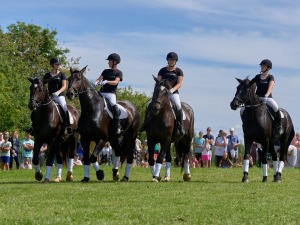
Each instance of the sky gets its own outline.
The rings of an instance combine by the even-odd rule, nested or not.
[[[191,105],[195,114],[195,132],[205,131],[208,126],[212,127],[212,134],[216,135],[220,129],[228,131],[230,127],[234,127],[239,137],[243,139],[242,125],[238,111],[230,110],[230,103],[234,96],[238,82],[235,78],[252,78],[260,72],[259,62],[263,59],[268,58],[274,63],[271,72],[275,77],[275,86],[272,94],[279,106],[286,109],[291,115],[296,131],[300,131],[300,125],[298,99],[299,101],[300,67],[299,59],[300,53],[300,2],[289,0],[244,1],[232,0],[160,0],[144,1],[140,0],[104,1],[92,0],[82,1],[74,0],[52,1],[25,0],[14,0],[1,2],[0,15],[0,25],[3,30],[10,24],[14,24],[18,21],[35,24],[44,28],[55,29],[58,33],[57,38],[61,46],[70,50],[69,57],[80,57],[80,68],[88,64],[87,78],[94,81],[108,65],[106,59],[109,54],[116,52],[121,56],[121,62],[118,67],[124,74],[123,80],[118,87],[132,87],[134,91],[144,92],[151,97],[154,85],[152,75],[157,75],[160,68],[166,66],[166,56],[168,52],[174,51],[180,56],[177,66],[183,70],[184,76],[183,86],[179,89],[181,100]]]

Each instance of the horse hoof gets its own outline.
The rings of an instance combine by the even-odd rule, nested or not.
[[[36,172],[35,174],[35,178],[37,181],[41,181],[43,177],[43,174],[40,172]]]
[[[128,182],[129,180],[129,178],[125,176],[121,179],[121,182]]]
[[[68,171],[67,174],[66,181],[69,182],[73,182],[73,175],[72,171]]]
[[[249,181],[249,179],[247,178],[243,178],[242,181],[244,183],[248,183]]]
[[[81,183],[85,183],[89,182],[90,178],[86,177],[84,177],[81,181]]]
[[[165,182],[169,182],[170,180],[170,176],[165,176],[164,179]]]
[[[282,181],[281,178],[281,173],[277,172],[275,176],[274,174],[274,178],[273,182],[281,182]]]
[[[56,183],[59,183],[61,181],[61,177],[57,176],[53,181]]]
[[[191,174],[184,174],[183,176],[183,180],[186,181],[191,181]]]
[[[50,180],[47,178],[45,178],[43,182],[43,183],[47,184],[45,183],[50,183]]]
[[[263,176],[263,178],[262,182],[267,182],[267,176]]]
[[[120,178],[119,175],[118,169],[114,169],[112,170],[113,172],[113,180],[115,181],[119,181]]]
[[[154,176],[153,175],[152,181],[155,182],[160,182],[161,181],[161,177],[159,176],[160,177]]]
[[[103,170],[98,170],[97,172],[96,170],[96,175],[98,180],[101,181],[103,181],[104,177],[104,173]]]

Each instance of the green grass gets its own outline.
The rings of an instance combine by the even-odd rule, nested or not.
[[[300,196],[299,192],[300,182],[300,169],[284,169],[281,183],[272,183],[272,169],[269,170],[269,183],[261,183],[262,173],[260,168],[250,168],[250,183],[241,183],[243,168],[223,169],[212,168],[208,169],[199,168],[191,169],[192,177],[192,182],[183,182],[179,167],[171,169],[171,182],[152,183],[149,169],[141,168],[133,168],[129,183],[112,182],[111,167],[104,166],[105,176],[104,182],[97,182],[94,170],[91,167],[91,181],[85,184],[79,183],[83,176],[83,167],[74,167],[74,183],[68,183],[64,182],[58,183],[43,184],[34,180],[34,170],[25,170],[0,172],[0,194],[1,198],[0,205],[0,224],[131,224],[273,224],[300,224]],[[67,168],[63,168],[64,180]],[[125,167],[120,171],[123,176]],[[54,171],[52,171],[52,181],[54,178]]]

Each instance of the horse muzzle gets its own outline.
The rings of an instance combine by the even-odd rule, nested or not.
[[[32,100],[32,101],[29,102],[28,107],[31,111],[37,108],[37,106],[36,102]]]
[[[231,109],[233,110],[237,110],[238,107],[239,109],[240,105],[237,99],[233,99],[231,103],[230,104]]]
[[[66,96],[69,98],[67,99],[74,100],[76,96],[76,94],[74,90],[75,89],[69,89],[67,93],[66,92]]]

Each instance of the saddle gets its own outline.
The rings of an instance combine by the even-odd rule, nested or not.
[[[109,102],[108,99],[106,99],[103,95],[104,103],[105,105],[104,110],[107,111],[108,114],[111,119],[113,119],[112,106],[107,102]],[[119,109],[119,119],[124,119],[128,118],[128,114],[125,108],[121,105],[117,103],[117,105]]]
[[[62,123],[66,122],[65,121],[65,113],[66,113],[60,104],[55,101],[54,100],[56,108],[59,115],[60,121]],[[71,113],[68,110],[69,115],[70,121],[69,121],[71,125],[74,123],[74,119]]]

